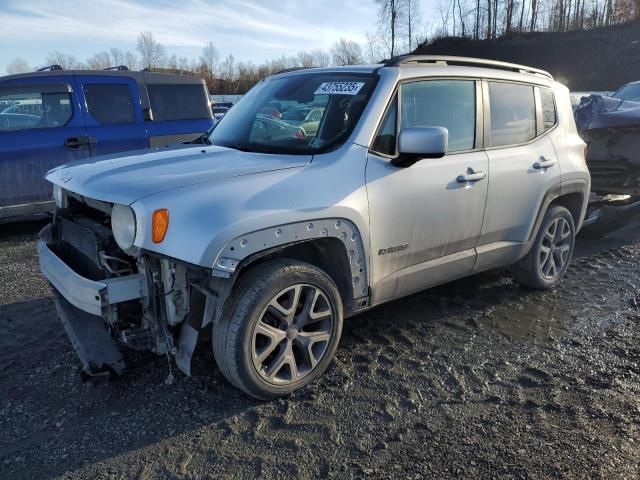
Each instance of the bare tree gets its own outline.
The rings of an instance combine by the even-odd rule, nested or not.
[[[381,44],[381,40],[378,35],[370,32],[366,32],[365,59],[369,63],[378,63],[384,58],[383,47]]]
[[[152,69],[162,67],[165,61],[166,53],[164,46],[158,42],[150,31],[146,31],[139,34],[137,38],[137,49],[140,54],[142,64],[144,68]]]
[[[130,70],[137,70],[139,64],[137,56],[133,53],[129,51],[127,51],[124,55],[124,61],[122,64],[128,68]]]
[[[215,46],[212,42],[208,42],[203,48],[200,57],[200,61],[206,71],[207,76],[209,82],[213,81],[215,75],[215,71],[219,60],[219,56],[218,51]]]
[[[220,63],[220,75],[222,79],[226,84],[226,88],[229,93],[237,93],[238,89],[237,79],[236,72],[235,60],[234,55],[230,54]]]
[[[102,70],[108,68],[112,66],[111,61],[111,56],[108,52],[104,51],[96,54],[88,58],[86,62],[89,69],[98,70]]]
[[[438,31],[437,35],[442,36],[447,36],[449,33],[449,20],[450,14],[449,3],[444,0],[438,0],[437,5],[437,9],[439,13],[440,17],[440,27]]]
[[[45,60],[48,65],[59,65],[65,70],[81,69],[85,66],[82,63],[78,62],[77,58],[73,55],[63,53],[58,51],[55,51],[48,54]]]
[[[114,47],[110,49],[111,60],[111,66],[119,66],[124,64],[125,62],[125,54],[119,49]]]
[[[402,13],[403,0],[376,0],[378,7],[378,20],[380,32],[384,41],[388,46],[390,56],[393,57],[396,53],[396,36]]]
[[[331,46],[331,52],[333,64],[342,66],[359,64],[363,63],[362,53],[360,45],[353,41],[341,38]]]
[[[320,67],[324,67],[329,65],[331,60],[330,54],[321,49],[316,49],[311,52],[314,60],[314,66]]]
[[[522,0],[521,5],[520,18],[519,23],[518,30],[522,32],[524,27],[525,16],[526,6],[526,0]]]
[[[186,72],[190,70],[189,59],[186,57],[180,57],[178,60],[178,70]]]
[[[178,70],[178,61],[177,56],[174,54],[166,60],[166,67],[169,69],[174,70]]]
[[[313,56],[311,52],[303,51],[297,52],[296,61],[297,65],[304,68],[309,68],[314,66]]]
[[[529,30],[534,31],[536,27],[537,21],[538,9],[539,7],[538,0],[531,0],[531,13]]]
[[[418,0],[405,0],[405,10],[406,28],[408,47],[408,51],[412,51],[414,47],[414,43],[416,43],[414,37],[416,34],[417,26],[420,19],[420,4]],[[459,4],[460,0],[458,0]]]
[[[19,58],[15,58],[8,63],[6,67],[6,73],[9,75],[22,73],[26,73],[32,71],[32,69],[29,65],[25,59],[17,57]]]

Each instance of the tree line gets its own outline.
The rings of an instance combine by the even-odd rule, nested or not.
[[[83,69],[102,69],[122,65],[132,70],[144,69],[199,76],[205,79],[212,94],[242,94],[263,78],[288,68],[376,63],[384,59],[412,51],[420,44],[442,37],[450,36],[480,39],[492,39],[515,32],[550,31],[566,31],[602,27],[640,19],[640,0],[437,0],[436,14],[425,18],[420,10],[419,0],[374,0],[377,7],[378,22],[373,31],[367,32],[363,44],[341,37],[327,50],[318,49],[300,52],[257,64],[250,61],[237,61],[231,53],[222,59],[213,41],[203,47],[198,58],[169,55],[165,46],[156,39],[151,31],[138,34],[135,52],[112,48],[95,54],[83,61],[79,60],[73,55],[57,51],[49,53],[45,59],[45,65],[60,65],[64,70]],[[14,58],[6,68],[8,74],[28,72],[35,70],[24,59]]]
[[[440,18],[431,26],[432,36],[459,36],[477,39],[494,39],[500,36],[514,32],[531,32],[558,31],[562,32],[610,26],[640,19],[640,0],[438,0],[437,11]]]
[[[146,70],[198,76],[204,78],[212,94],[239,94],[244,93],[260,80],[285,69],[300,67],[322,67],[332,65],[360,64],[365,61],[361,47],[358,43],[342,38],[335,42],[329,51],[318,49],[299,52],[295,55],[284,55],[279,58],[258,64],[248,61],[236,61],[232,53],[221,60],[218,50],[212,42],[208,42],[202,49],[200,56],[196,59],[168,54],[166,47],[157,40],[151,31],[138,34],[135,52],[112,48],[95,54],[83,61],[79,60],[76,56],[58,51],[50,52],[45,58],[45,66],[58,65],[65,70],[101,70],[123,65],[130,70]],[[14,58],[6,67],[7,75],[34,71],[37,67],[31,66],[23,58]]]

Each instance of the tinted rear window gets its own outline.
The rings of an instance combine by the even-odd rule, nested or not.
[[[136,120],[132,97],[129,86],[125,84],[86,84],[84,90],[88,112],[93,118],[103,125],[135,123]]]
[[[180,120],[193,119],[207,119],[212,117],[212,114],[207,94],[204,85],[147,84],[154,121],[161,121]]]

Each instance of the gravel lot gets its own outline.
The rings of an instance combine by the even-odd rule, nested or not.
[[[166,358],[138,355],[131,359],[132,373],[121,379],[94,385],[81,383],[77,359],[55,314],[48,287],[38,271],[35,241],[40,224],[0,225],[0,479],[81,478],[89,479],[358,477],[379,478],[640,478],[640,225],[632,225],[602,241],[579,239],[573,265],[560,288],[542,293],[515,286],[505,271],[491,272],[443,286],[380,307],[348,321],[335,363],[321,380],[290,398],[270,403],[255,402],[229,386],[215,367],[208,341],[198,347],[192,379],[178,373],[172,386],[163,383],[168,371]]]

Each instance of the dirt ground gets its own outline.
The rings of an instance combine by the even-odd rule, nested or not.
[[[136,355],[127,377],[95,385],[81,383],[77,359],[55,314],[48,288],[38,271],[35,239],[39,224],[0,227],[0,479],[293,478],[331,477],[336,478],[640,478],[640,225],[630,226],[602,241],[579,239],[573,264],[561,287],[544,293],[515,286],[505,271],[491,272],[443,286],[383,306],[347,321],[336,361],[320,381],[289,398],[269,403],[256,402],[229,386],[215,367],[208,342],[199,346],[192,379],[177,372],[174,384],[164,383],[168,370],[166,358]]]

